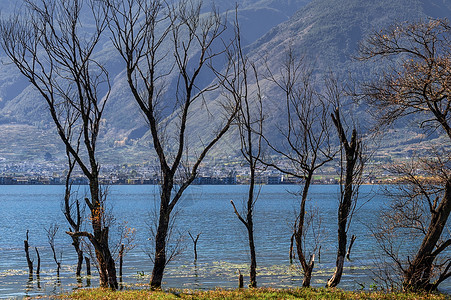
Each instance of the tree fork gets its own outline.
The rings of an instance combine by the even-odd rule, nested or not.
[[[191,238],[193,242],[194,257],[194,261],[197,261],[198,256],[197,255],[197,243],[199,238],[201,234],[202,233],[198,233],[195,238],[194,238],[192,234],[188,231],[188,233]]]

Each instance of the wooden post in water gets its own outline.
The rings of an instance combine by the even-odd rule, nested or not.
[[[239,287],[240,289],[244,287],[244,279],[242,274],[241,274],[240,270],[238,270],[239,274]]]

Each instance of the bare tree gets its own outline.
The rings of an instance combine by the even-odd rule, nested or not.
[[[46,229],[48,241],[52,251],[54,260],[57,265],[57,277],[59,277],[60,273],[62,257],[62,251],[60,254],[60,258],[58,259],[55,246],[55,237],[59,229],[58,225],[57,224],[53,224],[47,229]]]
[[[382,211],[381,222],[374,234],[378,243],[386,255],[391,259],[391,263],[403,276],[403,283],[405,288],[415,288],[405,286],[405,277],[412,263],[408,257],[415,257],[418,247],[428,234],[432,215],[445,191],[443,185],[449,177],[450,171],[449,164],[451,157],[449,152],[438,151],[429,158],[416,158],[409,162],[392,166],[387,170],[400,179],[398,184],[386,189],[385,194],[393,200],[387,209]],[[429,266],[421,275],[422,284],[414,289],[435,290],[439,284],[451,276],[451,260],[448,254],[447,249],[451,242],[451,237],[448,225],[448,230],[445,229],[437,243],[437,248],[427,257]],[[391,286],[396,286],[398,282],[392,282]],[[405,243],[409,243],[409,247],[404,247]],[[386,281],[390,282],[396,276]]]
[[[254,207],[258,197],[258,191],[256,187],[256,178],[258,170],[258,164],[261,157],[262,145],[262,135],[263,111],[261,94],[256,66],[247,58],[242,49],[239,23],[236,15],[235,22],[235,41],[229,48],[227,52],[228,59],[228,63],[226,75],[217,74],[221,79],[222,86],[224,89],[225,97],[231,97],[231,102],[239,103],[239,109],[237,117],[237,125],[241,142],[241,152],[246,164],[249,167],[250,181],[245,209],[245,216],[241,215],[238,211],[233,201],[231,201],[234,211],[238,219],[243,223],[246,228],[248,235],[249,248],[251,261],[250,266],[250,287],[257,287],[256,272],[257,264],[254,237],[254,225],[253,221]],[[256,94],[251,94],[250,87],[253,83],[257,88]]]
[[[410,115],[423,129],[442,132],[451,139],[450,115],[451,99],[449,92],[451,64],[451,51],[450,46],[451,28],[448,22],[443,20],[428,20],[415,23],[402,23],[373,34],[363,42],[360,51],[360,59],[368,60],[381,58],[386,61],[393,58],[390,69],[380,75],[378,79],[363,85],[363,95],[373,106],[380,120],[390,124],[401,117]],[[419,182],[416,172],[403,168],[401,174],[406,177],[406,182],[415,184],[408,184],[409,190],[405,190],[408,201],[404,203],[418,207],[426,204],[427,211],[421,212],[417,217],[427,217],[423,234],[418,243],[413,257],[406,260],[392,256],[403,272],[403,288],[408,289],[434,289],[445,279],[451,276],[449,260],[436,282],[431,282],[434,277],[434,266],[437,259],[451,244],[451,239],[442,240],[451,208],[451,178],[449,168],[441,163],[439,157],[431,157],[431,161],[436,163],[434,169],[429,169],[431,181]],[[394,222],[399,222],[399,227],[408,222],[407,216],[394,210],[392,217]],[[449,159],[449,152],[444,145],[441,157]],[[439,184],[434,194],[426,187],[430,185]],[[411,211],[415,214],[419,211]]]
[[[184,0],[172,5],[159,0],[148,1],[140,0],[112,1],[107,1],[112,12],[110,26],[114,44],[126,64],[127,80],[132,94],[149,125],[154,149],[158,157],[161,175],[161,188],[158,225],[155,237],[154,267],[152,273],[151,284],[152,288],[160,288],[167,259],[167,237],[172,211],[184,192],[196,177],[199,166],[209,151],[229,129],[236,114],[236,104],[232,107],[224,107],[224,120],[216,129],[213,125],[212,132],[203,134],[202,148],[195,153],[190,153],[187,137],[189,131],[187,122],[195,109],[208,109],[208,104],[203,101],[205,94],[219,87],[217,83],[209,84],[199,82],[199,78],[209,67],[214,65],[213,60],[225,51],[220,39],[226,29],[224,21],[215,10],[206,16],[200,14],[201,3]],[[166,85],[170,75],[175,76],[176,83],[174,89],[168,89]],[[221,116],[215,116],[217,121]],[[172,126],[169,131],[168,125]]]
[[[93,232],[80,231],[68,232],[72,237],[87,237],[94,247],[99,268],[100,284],[104,287],[117,288],[115,264],[108,245],[109,227],[105,220],[105,196],[99,183],[99,173],[100,167],[96,156],[97,144],[104,108],[109,96],[110,85],[107,71],[93,58],[93,54],[107,25],[106,13],[98,1],[90,0],[61,1],[51,0],[27,0],[23,15],[13,16],[11,20],[2,21],[0,27],[1,42],[3,49],[22,74],[28,79],[45,100],[59,136],[63,142],[67,151],[89,181],[89,196],[84,199],[90,211],[90,220]],[[84,31],[81,14],[90,17],[94,25],[89,33]]]
[[[335,154],[330,145],[329,103],[317,93],[313,85],[312,70],[306,66],[302,59],[297,59],[291,49],[279,72],[274,74],[268,66],[269,78],[283,93],[285,99],[284,108],[287,119],[283,126],[278,126],[283,139],[277,145],[265,138],[266,143],[271,150],[288,163],[285,167],[277,163],[263,162],[267,165],[287,174],[303,180],[303,185],[299,210],[295,223],[295,237],[297,254],[304,273],[303,286],[309,287],[313,271],[316,245],[307,260],[304,242],[307,229],[305,219],[307,215],[306,207],[309,190],[315,172],[332,160]]]
[[[121,283],[123,280],[122,276],[123,274],[123,262],[125,255],[135,247],[135,243],[136,229],[128,226],[128,222],[125,222],[119,226],[118,225],[119,230],[118,235],[119,239],[116,243],[115,242],[116,246],[113,252],[118,254],[116,260],[119,260],[119,276]]]
[[[351,220],[352,214],[356,206],[359,189],[364,165],[362,141],[358,135],[357,130],[354,125],[349,141],[347,134],[346,124],[343,124],[341,108],[342,102],[342,91],[336,79],[331,76],[326,82],[326,90],[327,98],[335,104],[336,108],[331,117],[336,128],[341,146],[340,150],[340,195],[338,213],[338,244],[336,264],[336,268],[334,273],[327,283],[326,287],[334,287],[339,284],[343,273],[343,268],[346,254],[347,238],[347,233]]]

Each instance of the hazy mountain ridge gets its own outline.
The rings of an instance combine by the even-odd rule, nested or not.
[[[368,34],[399,22],[424,20],[428,18],[451,17],[451,1],[404,0],[392,1],[377,1],[353,0],[346,1],[330,0],[315,0],[295,13],[289,20],[275,27],[248,48],[250,58],[260,66],[261,74],[265,73],[264,62],[276,70],[286,56],[287,51],[291,48],[296,55],[304,57],[304,62],[313,67],[318,82],[322,81],[323,77],[331,71],[343,81],[368,79],[374,74],[374,70],[384,67],[375,63],[363,63],[354,59],[356,55],[360,41]],[[426,147],[432,139],[440,144],[438,136],[423,136],[424,140],[420,142],[417,137],[421,131],[402,122],[398,126],[398,132],[387,135],[385,140],[381,141],[382,147],[379,152],[385,155],[407,156],[416,147],[420,150]],[[270,107],[267,111],[266,122],[266,133],[274,142],[281,138],[276,127],[284,121],[284,111],[278,110],[277,101],[280,96],[280,90],[266,81],[263,85],[266,94],[264,107]],[[362,130],[368,129],[372,126],[368,121],[367,106],[363,104],[354,108],[359,125]],[[239,149],[239,142],[236,138],[221,141],[220,149]]]
[[[417,0],[377,1],[351,0],[347,1],[329,0],[240,0],[238,14],[244,40],[250,45],[246,48],[252,60],[257,61],[265,57],[269,65],[274,67],[280,64],[286,50],[290,47],[299,55],[305,56],[315,67],[318,74],[331,70],[342,77],[349,76],[364,77],[369,75],[372,68],[352,60],[360,40],[367,34],[396,22],[441,17],[451,18],[451,0]],[[46,145],[39,146],[34,137],[39,131],[43,138],[57,143],[47,148],[56,152],[60,148],[44,102],[40,97],[18,73],[13,65],[3,63],[0,69],[0,126],[4,147],[16,147],[1,152],[10,154],[3,156],[8,160],[23,160],[25,156],[32,160],[42,159]],[[96,54],[108,68],[113,83],[111,97],[105,113],[105,127],[102,132],[100,150],[105,162],[120,163],[140,162],[151,160],[150,141],[144,120],[130,94],[125,78],[124,65],[110,41],[106,41]],[[212,115],[205,115],[198,112],[191,119],[189,125],[193,131],[187,139],[194,148],[200,146],[205,132],[214,120],[213,116],[221,111],[215,106],[216,97],[208,99]],[[237,155],[239,142],[232,132],[213,150],[213,155]],[[216,7],[223,12],[228,12],[229,18],[234,14],[235,5],[230,2],[220,2]],[[6,11],[13,8],[13,1],[0,1],[0,9]],[[281,121],[275,113],[267,123],[273,127]],[[270,96],[275,96],[271,87],[266,87]],[[18,131],[29,132],[30,136],[22,134]],[[23,150],[31,145],[33,149]],[[35,153],[27,156],[22,153]],[[267,102],[267,106],[275,104]],[[22,154],[14,156],[15,152]]]
[[[95,55],[108,70],[113,83],[111,97],[105,112],[105,126],[101,138],[106,155],[106,160],[115,160],[120,164],[122,160],[130,162],[136,158],[130,153],[137,149],[128,149],[134,142],[143,136],[145,124],[137,106],[130,94],[124,71],[124,64],[110,41],[105,40]],[[21,124],[35,128],[50,140],[57,140],[46,105],[40,96],[21,75],[12,64],[8,64],[8,59],[3,56],[0,71],[0,124]],[[289,15],[310,0],[288,0],[284,1],[266,0],[242,0],[237,2],[239,19],[244,19],[242,30],[244,40],[248,43],[252,42],[259,37],[273,26],[288,19]],[[16,144],[26,148],[31,142],[27,137],[15,131],[25,127],[7,126],[2,129],[8,131],[3,136],[6,145]],[[0,4],[0,9],[4,17],[19,10],[21,3],[2,0]],[[235,4],[231,2],[219,2],[215,7],[228,16],[232,22],[234,16]],[[272,12],[264,14],[264,22],[253,22],[255,18],[263,16],[262,12]],[[35,148],[36,156],[30,157],[33,161],[43,150]],[[211,7],[205,0],[204,10],[208,12]],[[8,155],[8,160],[14,160],[14,156]],[[24,156],[17,156],[17,160],[22,160]],[[20,148],[11,152],[22,152]],[[143,143],[149,148],[148,142]],[[61,158],[63,153],[59,153]],[[145,157],[140,157],[145,161]],[[29,139],[33,139],[30,135]]]
[[[413,21],[430,17],[435,18],[437,14],[427,14],[425,7],[435,12],[437,10],[430,8],[434,5],[426,3],[438,1],[405,0],[389,1],[385,0],[379,1],[351,0],[346,1],[330,0],[315,0],[305,7],[301,9],[289,20],[275,27],[267,34],[252,45],[252,52],[259,53],[264,49],[268,51],[268,57],[274,60],[279,60],[285,49],[292,47],[297,54],[305,56],[316,63],[318,68],[331,67],[331,69],[339,69],[340,65],[352,63],[352,56],[356,54],[359,43],[364,36],[374,31],[379,30],[396,22]],[[451,18],[451,13],[441,10],[441,14]]]

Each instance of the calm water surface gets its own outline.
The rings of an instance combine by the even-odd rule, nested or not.
[[[83,277],[77,280],[74,275],[76,260],[70,238],[64,232],[68,227],[61,210],[61,202],[64,186],[0,186],[0,297],[5,298],[44,295],[67,292],[80,287],[98,286],[98,279],[95,270],[92,278]],[[172,240],[179,241],[181,252],[168,267],[164,279],[164,287],[193,288],[236,287],[238,269],[246,276],[249,258],[246,231],[234,214],[230,201],[234,200],[239,210],[243,205],[248,186],[192,186],[178,205],[175,229]],[[298,264],[290,264],[288,255],[293,221],[299,203],[298,186],[263,186],[255,208],[255,231],[259,286],[288,287],[302,286],[302,275]],[[158,186],[138,186],[113,186],[109,188],[108,206],[115,219],[111,228],[111,246],[117,245],[120,228],[132,228],[137,232],[134,241],[135,247],[126,254],[124,261],[124,285],[148,284],[153,264],[148,255],[151,251],[150,232],[155,220],[154,214],[158,196]],[[380,253],[371,235],[370,230],[380,208],[386,204],[383,197],[374,195],[378,191],[378,186],[363,186],[359,208],[355,213],[349,233],[358,235],[351,255],[352,261],[345,263],[345,272],[340,287],[347,289],[367,288],[374,282],[373,263]],[[314,185],[311,189],[310,198],[315,201],[314,215],[321,220],[320,230],[321,260],[316,262],[312,286],[323,286],[333,272],[336,250],[336,223],[338,186]],[[34,247],[38,248],[41,255],[41,275],[29,281],[23,243],[27,230],[30,230],[29,239],[31,253],[36,265],[37,261]],[[62,269],[60,278],[56,278],[56,265],[50,252],[45,229],[54,223],[61,224],[56,241],[57,252],[62,258]],[[195,235],[201,233],[198,243],[198,261],[194,263],[193,245],[188,233]],[[451,279],[442,286],[444,292],[451,292]],[[85,192],[85,187],[78,187],[80,198]]]

